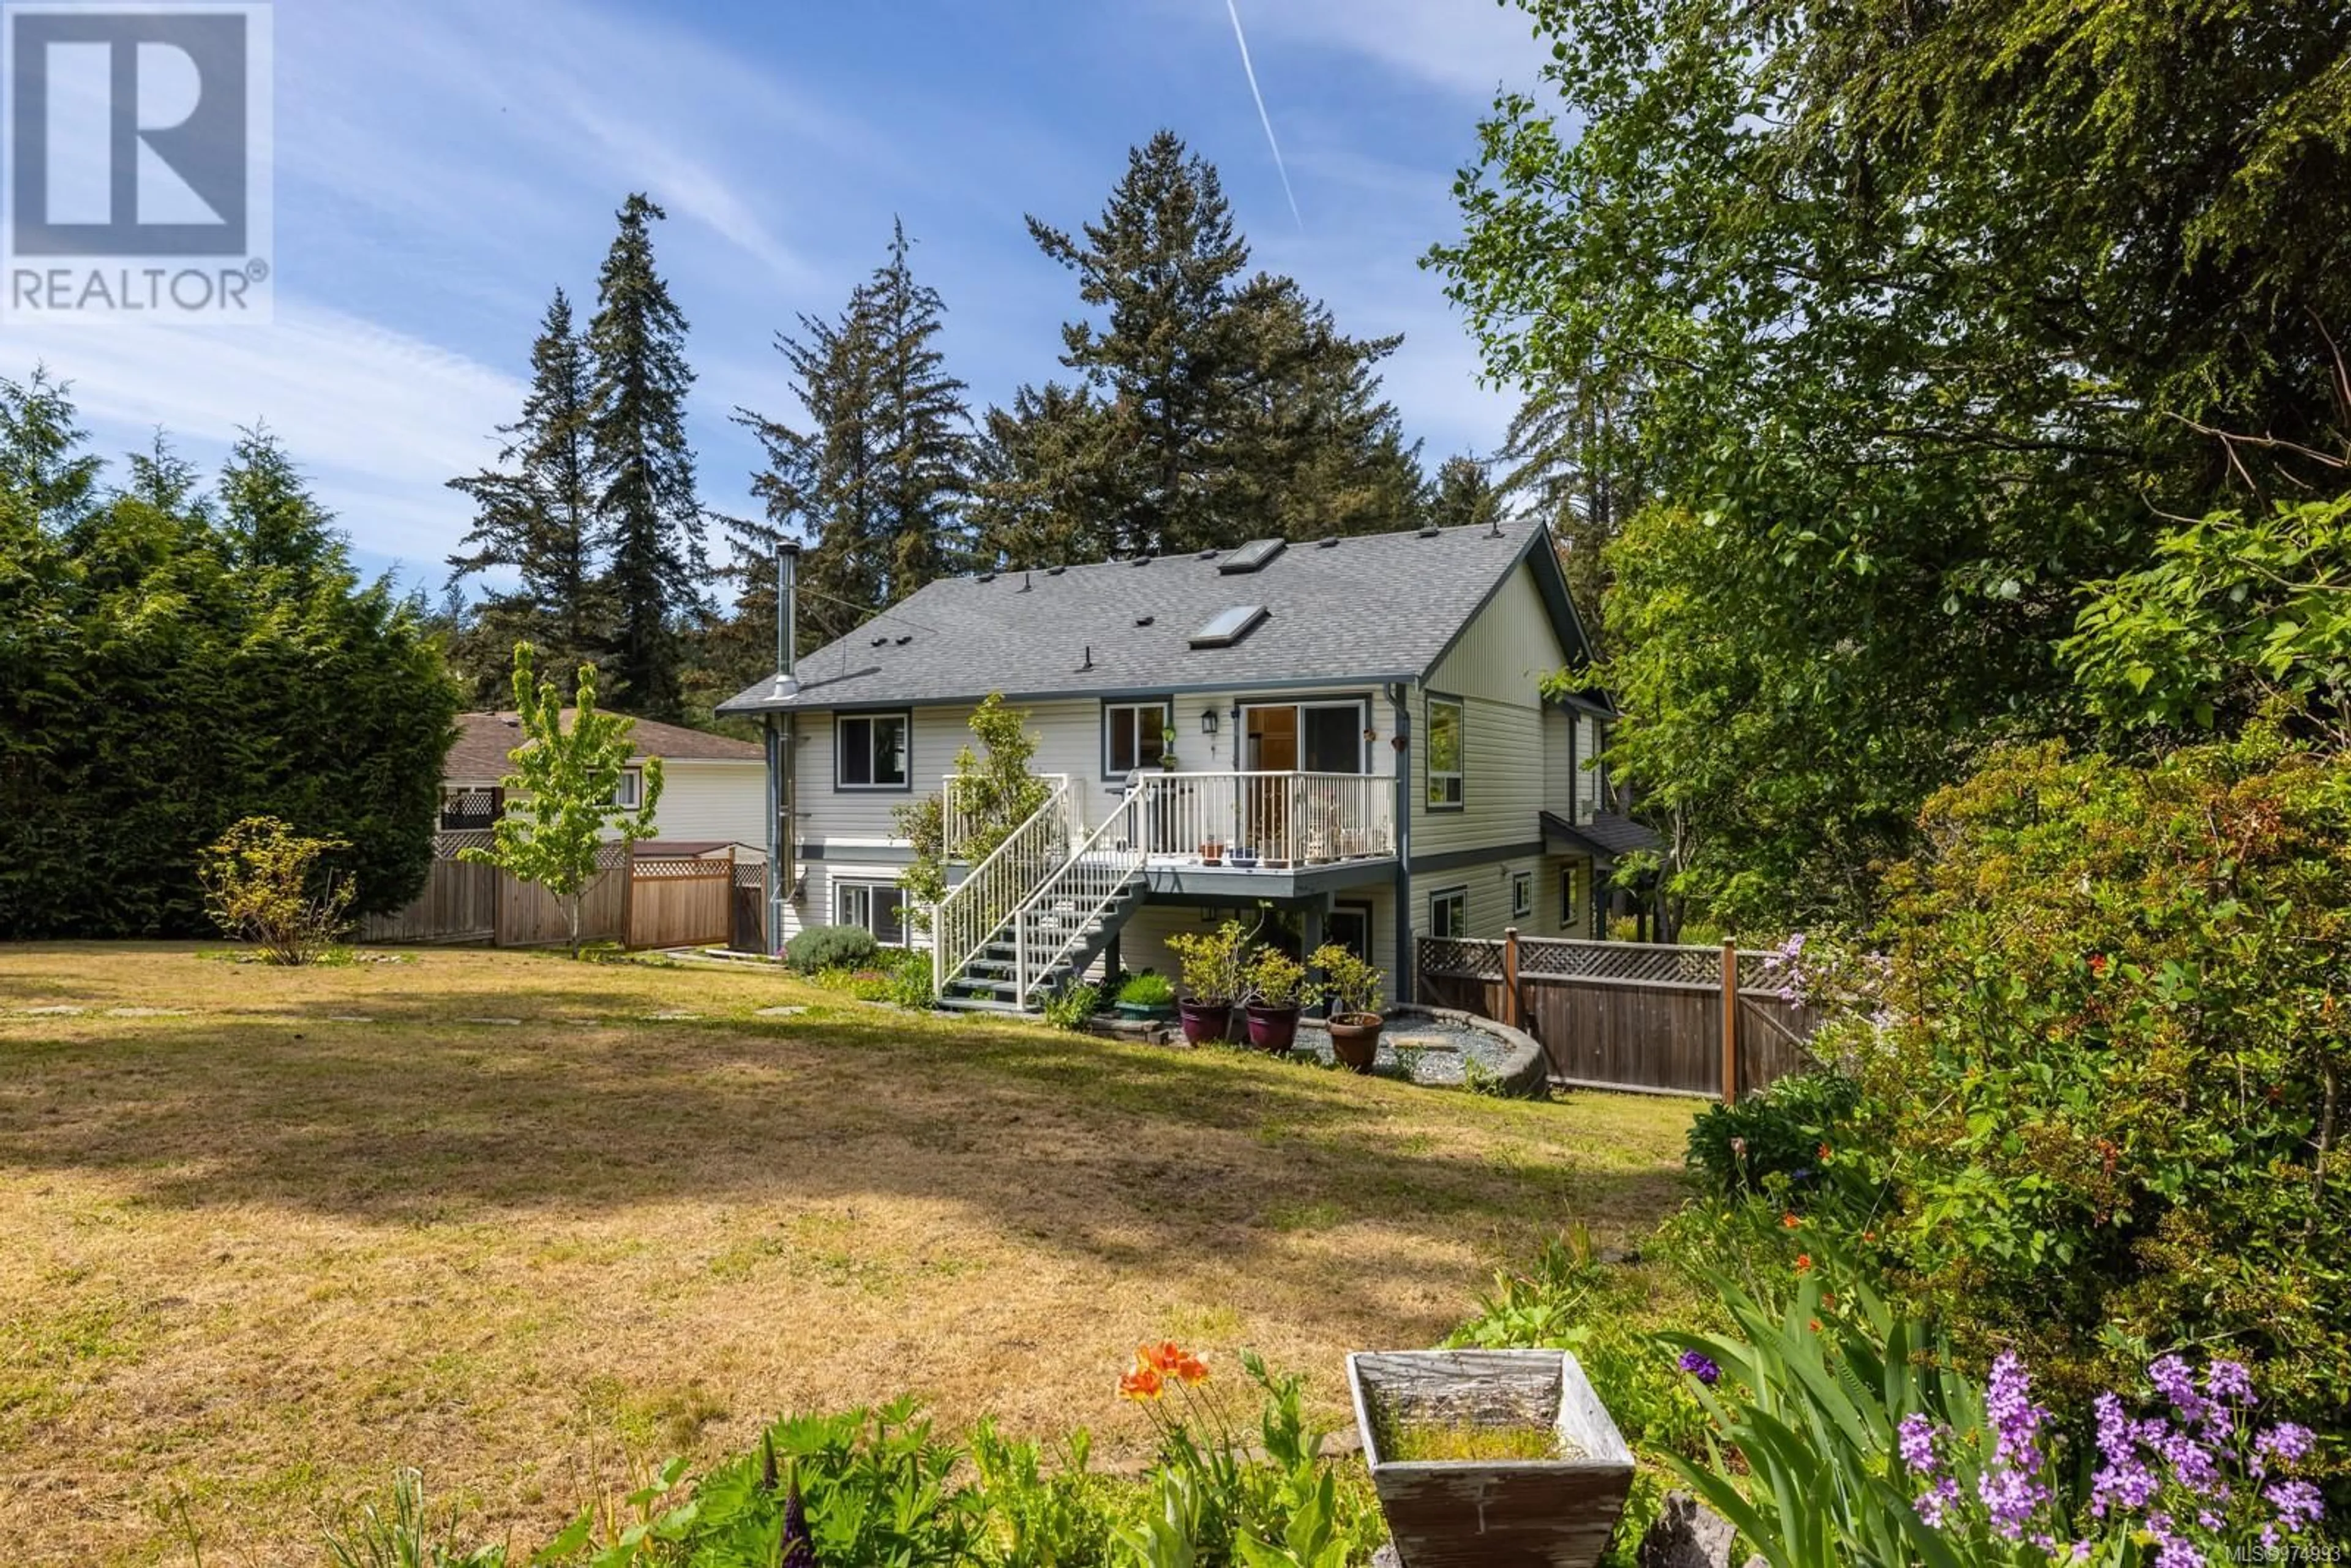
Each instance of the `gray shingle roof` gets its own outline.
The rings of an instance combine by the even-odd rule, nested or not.
[[[1571,649],[1580,645],[1546,530],[1538,522],[1504,522],[1499,539],[1483,527],[1344,538],[1329,548],[1294,541],[1258,572],[1220,574],[1218,551],[935,581],[798,664],[799,695],[778,703],[765,679],[718,706],[727,714],[976,700],[994,691],[1019,699],[1420,678],[1521,559],[1532,555]],[[1268,617],[1232,647],[1193,649],[1189,635],[1223,610],[1262,604]]]
[[[512,770],[509,753],[524,740],[515,711],[462,713],[458,717],[458,737],[445,758],[442,777],[453,780],[496,780]],[[636,757],[656,756],[674,759],[759,761],[766,755],[758,744],[643,718],[633,720]],[[576,717],[576,709],[563,709],[563,724],[568,731]]]

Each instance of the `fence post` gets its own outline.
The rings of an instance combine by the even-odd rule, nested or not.
[[[1721,947],[1722,1045],[1722,1103],[1726,1107],[1735,1104],[1739,1091],[1739,1003],[1738,951],[1733,941],[1725,939]]]
[[[1504,991],[1501,1020],[1507,1028],[1519,1028],[1519,1002],[1518,981],[1520,951],[1518,927],[1506,927],[1503,952],[1503,975]]]

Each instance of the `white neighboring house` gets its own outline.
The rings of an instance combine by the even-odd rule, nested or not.
[[[765,854],[768,838],[766,771],[763,747],[754,743],[647,719],[636,719],[632,736],[637,750],[616,794],[616,804],[632,809],[642,799],[643,761],[657,756],[663,762],[664,789],[654,814],[658,841],[640,841],[638,853],[698,854],[739,845],[747,860]],[[507,793],[499,781],[513,768],[508,754],[524,740],[516,712],[464,713],[458,718],[459,736],[444,760],[441,827],[444,833],[489,829],[503,811]],[[567,728],[577,716],[568,707],[562,716]]]
[[[1302,948],[1343,941],[1386,971],[1391,998],[1409,999],[1416,936],[1591,936],[1614,859],[1656,839],[1617,812],[1595,765],[1615,709],[1596,688],[1547,698],[1544,677],[1589,668],[1592,649],[1570,599],[1549,528],[1524,521],[1214,550],[939,580],[718,708],[764,719],[779,807],[768,841],[777,942],[810,925],[858,924],[886,943],[930,944],[942,1000],[967,1006],[1033,1009],[1061,979],[1109,968],[1174,970],[1165,938],[1270,903]],[[906,920],[897,880],[912,855],[891,810],[946,783],[975,706],[993,692],[1024,713],[1051,798],[986,865],[956,867],[928,937]]]

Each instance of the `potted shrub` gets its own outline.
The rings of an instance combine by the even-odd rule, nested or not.
[[[1186,996],[1179,1001],[1178,1009],[1186,1039],[1193,1044],[1224,1039],[1228,1031],[1235,1000],[1242,992],[1249,934],[1238,920],[1228,920],[1213,932],[1180,935],[1168,938],[1167,946],[1178,957]]]
[[[1324,974],[1323,992],[1332,999],[1332,1009],[1327,1026],[1335,1059],[1359,1074],[1372,1071],[1384,1018],[1379,1013],[1381,976],[1375,967],[1343,946],[1325,944],[1311,956],[1311,964]]]
[[[1164,727],[1162,734],[1163,749],[1159,760],[1163,770],[1172,772],[1178,768],[1179,762],[1176,748],[1177,740],[1177,732],[1172,727]]]
[[[1347,1368],[1365,1459],[1398,1556],[1414,1568],[1593,1568],[1605,1551],[1626,1499],[1634,1470],[1633,1457],[1573,1354],[1554,1350],[1406,1352],[1350,1354]]]
[[[1174,985],[1165,977],[1147,970],[1127,979],[1117,991],[1113,1006],[1118,1017],[1132,1021],[1145,1021],[1165,1019],[1175,1011],[1176,997]]]
[[[1251,959],[1247,969],[1248,1000],[1245,1010],[1249,1040],[1252,1046],[1276,1054],[1286,1053],[1293,1043],[1301,1009],[1319,998],[1320,988],[1309,981],[1306,966],[1274,947],[1260,947]]]

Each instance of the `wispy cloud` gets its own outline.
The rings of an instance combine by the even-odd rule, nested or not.
[[[1246,77],[1294,221],[1302,231],[1304,226],[1289,173],[1254,68],[1236,0],[1227,0],[1227,5]]]

